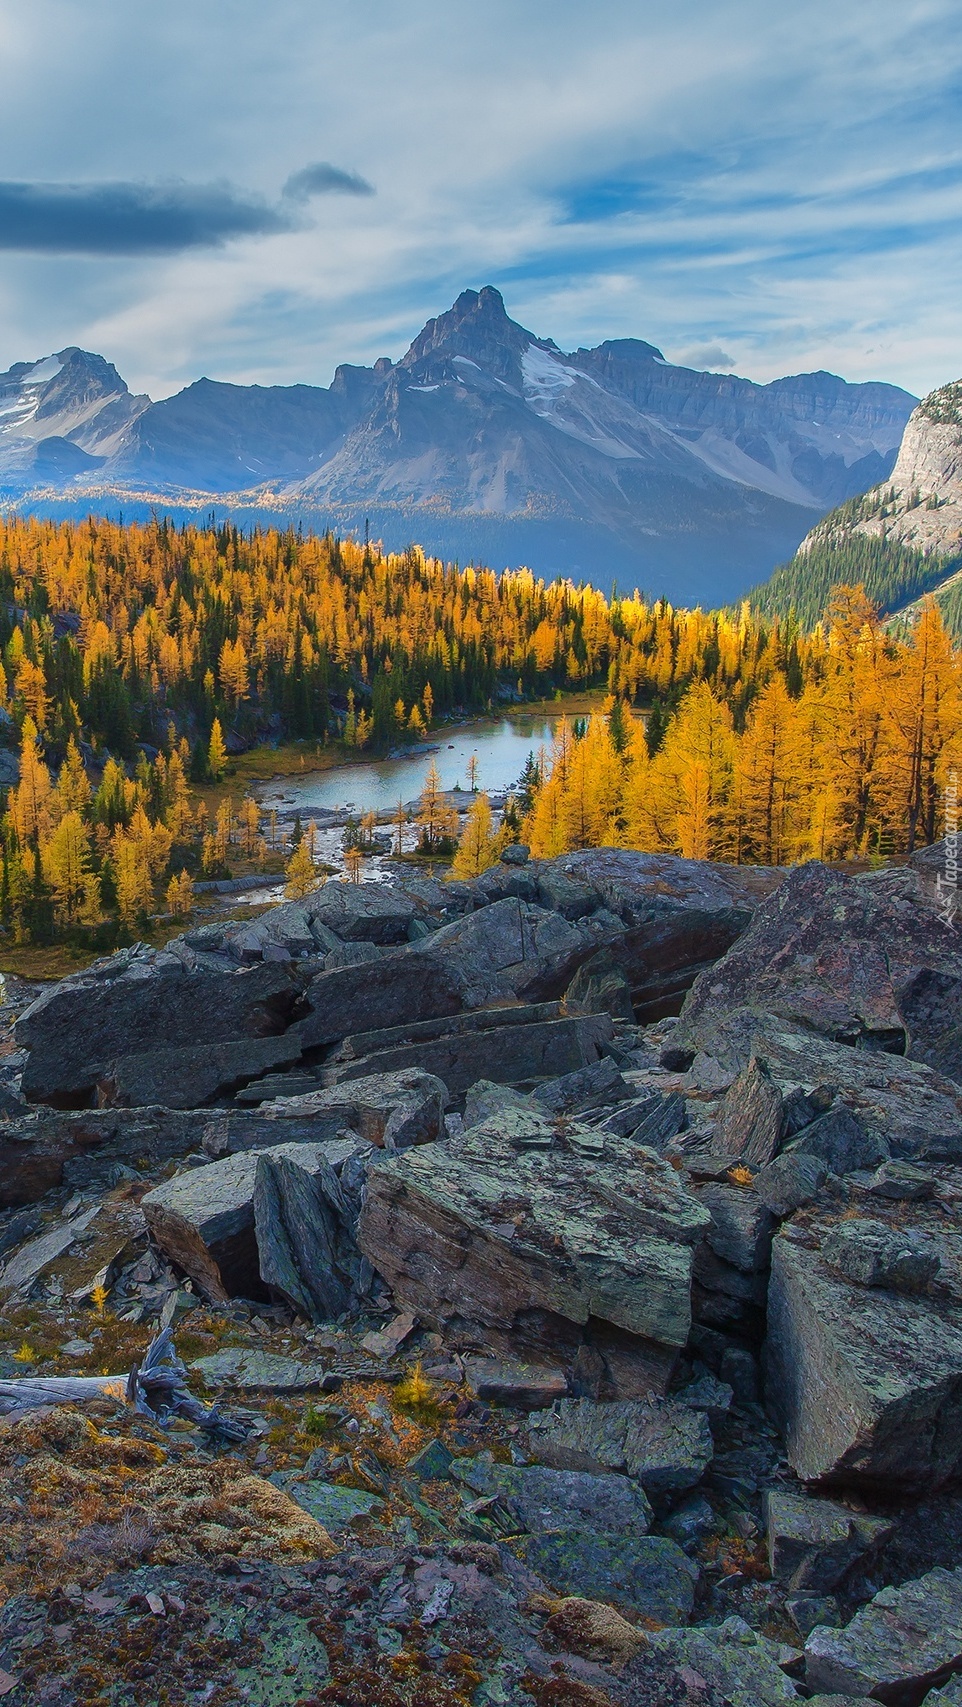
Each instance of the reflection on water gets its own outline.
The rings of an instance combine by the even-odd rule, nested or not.
[[[369,810],[382,811],[396,806],[399,798],[407,802],[419,795],[432,759],[436,762],[444,790],[470,787],[468,766],[473,754],[477,759],[477,786],[497,795],[517,781],[530,752],[550,747],[557,718],[518,712],[494,722],[456,727],[433,736],[428,749],[408,756],[283,778],[260,785],[256,792],[262,804],[285,813],[336,810],[360,813]]]

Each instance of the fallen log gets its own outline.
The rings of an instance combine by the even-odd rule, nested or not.
[[[210,1407],[193,1396],[187,1386],[187,1371],[176,1352],[169,1327],[152,1342],[141,1365],[134,1365],[127,1375],[41,1377],[30,1375],[0,1382],[0,1415],[15,1420],[32,1410],[66,1404],[78,1404],[108,1398],[123,1401],[162,1426],[176,1418],[188,1419],[218,1444],[231,1444],[246,1439],[251,1427],[246,1420],[225,1414],[216,1400]]]

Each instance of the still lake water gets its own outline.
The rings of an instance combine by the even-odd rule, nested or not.
[[[537,757],[542,746],[549,751],[558,717],[519,711],[494,721],[453,727],[439,732],[424,749],[406,756],[276,779],[257,785],[256,796],[266,809],[276,808],[281,816],[327,811],[359,813],[371,810],[382,812],[395,808],[400,798],[407,804],[419,795],[432,760],[436,763],[444,790],[469,787],[468,764],[473,754],[477,759],[477,786],[496,796],[517,782],[531,751]]]

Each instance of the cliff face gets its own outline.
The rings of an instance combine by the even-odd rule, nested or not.
[[[941,387],[927,396],[910,415],[891,476],[869,490],[857,504],[827,517],[807,537],[800,549],[803,553],[815,543],[855,533],[886,540],[929,553],[948,556],[957,554],[962,543],[962,379]]]

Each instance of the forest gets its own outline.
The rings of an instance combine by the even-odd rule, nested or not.
[[[163,909],[174,919],[189,912],[194,878],[224,871],[235,849],[254,861],[265,852],[257,804],[221,802],[212,822],[194,790],[223,778],[232,754],[261,743],[298,740],[377,752],[420,738],[440,719],[576,689],[603,689],[607,709],[581,726],[562,726],[555,752],[532,761],[500,833],[523,837],[542,855],[603,842],[719,859],[785,862],[811,858],[881,858],[933,839],[940,831],[940,789],[959,755],[960,662],[932,600],[906,634],[889,631],[862,587],[836,589],[824,618],[805,625],[743,606],[737,612],[688,611],[561,582],[545,584],[529,573],[446,565],[413,547],[401,556],[329,536],[207,528],[7,518],[0,526],[0,739],[19,754],[19,780],[8,790],[2,824],[0,926],[17,940],[45,940],[68,931],[106,943],[117,924],[130,931]],[[490,854],[495,831],[472,825],[479,859]]]

